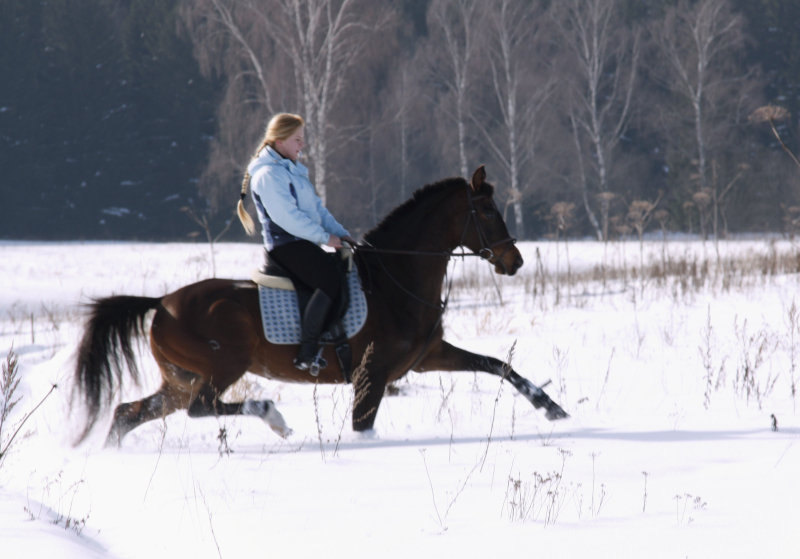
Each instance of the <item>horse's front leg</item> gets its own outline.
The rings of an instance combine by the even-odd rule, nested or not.
[[[419,372],[439,370],[440,371],[462,371],[485,372],[498,376],[512,384],[516,389],[538,409],[544,407],[546,411],[546,416],[550,421],[569,417],[569,415],[538,386],[516,373],[510,365],[493,357],[473,353],[454,346],[442,340],[422,361],[415,370]]]

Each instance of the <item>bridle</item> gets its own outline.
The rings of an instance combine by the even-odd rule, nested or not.
[[[503,261],[503,257],[510,248],[516,243],[516,239],[510,236],[493,243],[489,242],[484,229],[480,221],[474,202],[491,196],[485,194],[475,195],[472,194],[472,189],[468,186],[467,195],[470,211],[463,230],[460,244],[462,247],[470,223],[474,222],[481,247],[476,255],[495,265],[499,262],[502,267],[504,272],[508,275],[508,269]],[[495,255],[495,248],[502,245],[508,245],[499,255]],[[493,209],[499,216],[499,211],[493,199],[492,202]],[[465,253],[461,256],[467,256],[471,254]]]
[[[461,257],[478,256],[494,264],[503,257],[508,250],[518,241],[510,236],[495,242],[490,243],[478,216],[474,201],[490,197],[486,194],[473,195],[471,187],[467,185],[467,196],[469,212],[463,228],[458,246],[462,246],[462,251],[456,254],[451,251],[430,251],[395,249],[387,249],[377,248],[367,242],[353,246],[354,251],[378,254],[408,255],[421,256],[443,257],[448,259],[452,256]],[[471,223],[474,223],[481,248],[476,252],[471,253],[463,251],[464,243]],[[505,244],[509,246],[498,255],[495,252],[495,248]],[[509,271],[501,259],[501,265],[505,273]],[[493,201],[491,201],[495,212],[500,213]]]

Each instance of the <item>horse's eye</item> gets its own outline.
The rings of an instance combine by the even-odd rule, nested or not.
[[[484,217],[489,218],[494,217],[497,212],[495,206],[492,204],[486,204],[481,207],[481,212]]]

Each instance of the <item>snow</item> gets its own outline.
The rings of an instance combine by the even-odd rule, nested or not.
[[[748,271],[715,273],[716,246],[692,240],[654,241],[623,243],[519,243],[527,263],[516,277],[498,277],[479,259],[453,259],[454,286],[445,320],[448,341],[471,350],[510,360],[517,371],[539,385],[551,380],[546,390],[572,417],[553,424],[497,378],[479,374],[411,373],[381,405],[374,434],[355,434],[350,428],[351,388],[282,384],[249,376],[234,392],[273,399],[295,434],[284,441],[254,418],[189,419],[183,411],[133,430],[118,449],[102,449],[110,413],[86,444],[73,448],[71,442],[81,425],[81,410],[70,406],[71,371],[83,320],[81,305],[92,298],[118,294],[158,295],[210,275],[245,278],[261,261],[259,244],[215,245],[183,244],[0,242],[0,359],[12,349],[19,359],[19,401],[0,434],[1,446],[23,425],[0,464],[0,548],[3,557],[122,558],[276,556],[303,557],[495,557],[500,556],[698,558],[797,557],[800,452],[797,401],[791,389],[800,380],[800,325],[794,305],[799,276],[789,271],[766,271],[757,258],[797,257],[791,242],[750,239],[720,243],[720,262],[729,267],[736,257],[753,263]],[[640,257],[646,262],[710,262],[710,273],[688,280],[675,277],[641,280]],[[127,401],[151,393],[160,378],[145,343],[141,346],[144,386],[129,385],[122,397]],[[601,267],[627,270],[626,275],[602,277]]]

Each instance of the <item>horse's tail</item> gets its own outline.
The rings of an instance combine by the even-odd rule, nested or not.
[[[139,374],[132,342],[132,338],[144,335],[145,329],[145,318],[148,312],[160,304],[161,298],[126,296],[113,296],[96,300],[89,306],[90,310],[84,333],[78,349],[75,376],[75,389],[81,396],[87,407],[87,424],[75,444],[82,442],[92,429],[102,409],[110,403],[116,391],[122,386],[123,361],[133,381],[139,383]]]

